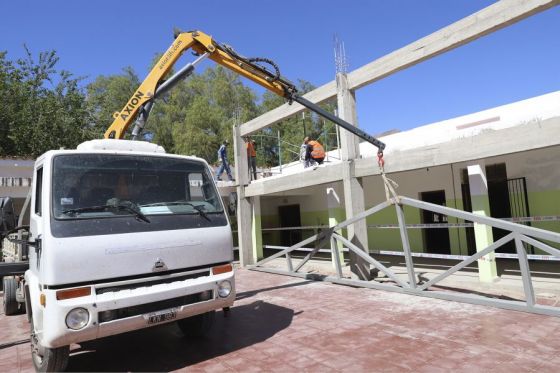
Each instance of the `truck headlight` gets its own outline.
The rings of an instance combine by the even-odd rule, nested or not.
[[[218,283],[218,295],[223,298],[225,298],[229,296],[231,292],[232,288],[230,281],[226,280],[225,280]]]
[[[84,328],[88,324],[89,318],[89,313],[86,309],[82,308],[75,308],[68,313],[66,317],[66,324],[70,329],[77,330]]]

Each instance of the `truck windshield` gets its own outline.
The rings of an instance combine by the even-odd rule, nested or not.
[[[106,154],[73,154],[54,157],[52,187],[53,215],[56,220],[99,218],[109,218],[121,216],[133,216],[149,223],[149,216],[160,215],[195,215],[207,220],[213,215],[223,213],[223,208],[207,167],[203,162],[192,160],[168,157]]]

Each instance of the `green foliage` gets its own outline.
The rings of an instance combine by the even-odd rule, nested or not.
[[[38,62],[33,57],[32,53],[26,47],[26,58],[19,59],[15,62],[8,60],[6,52],[0,52],[0,97],[4,98],[0,114],[0,156],[35,157],[50,149],[71,148],[93,136],[85,103],[85,96],[79,86],[80,78],[75,78],[68,71],[56,71],[58,59],[55,51],[40,52]]]
[[[217,159],[217,151],[222,141],[227,139],[232,143],[232,128],[235,123],[242,123],[256,116],[258,112],[256,101],[256,96],[252,90],[242,84],[239,76],[218,66],[213,68],[209,68],[201,74],[189,77],[186,81],[180,83],[163,98],[158,100],[151,115],[148,129],[153,136],[153,141],[165,147],[168,151],[181,154],[196,155],[204,158],[210,163],[215,163]],[[230,147],[228,158],[233,160],[233,151]]]
[[[336,139],[335,124],[323,119],[316,114],[306,110],[296,116],[283,120],[272,126],[261,131],[253,137],[257,142],[257,162],[259,166],[268,167],[272,167],[292,162],[300,159],[300,148],[306,135],[321,142],[327,151],[336,147]],[[260,113],[265,113],[285,103],[285,99],[269,92],[265,92],[260,107]],[[316,88],[310,83],[303,80],[298,80],[298,91],[302,95]],[[326,103],[321,105],[327,111],[333,112],[335,107],[334,103]]]
[[[104,133],[113,121],[113,113],[122,109],[141,82],[137,75],[131,67],[124,68],[122,73],[109,76],[99,76],[82,90],[79,79],[64,71],[57,71],[58,58],[54,51],[40,53],[37,63],[27,52],[27,58],[13,62],[8,59],[6,52],[0,52],[0,93],[4,103],[0,116],[0,156],[36,156],[50,149],[73,148],[81,142],[94,138],[102,138]],[[217,151],[223,140],[228,139],[232,145],[232,128],[285,103],[285,99],[266,91],[260,99],[252,89],[243,84],[240,76],[217,65],[183,81],[155,102],[143,138],[163,146],[168,152],[202,157],[212,164],[217,161]],[[329,150],[336,142],[335,125],[307,111],[297,116],[287,119],[253,135],[252,139],[256,142],[258,167],[272,167],[299,159],[300,146],[305,135],[319,140]],[[299,93],[304,94],[314,88],[309,82],[299,80]],[[322,105],[326,110],[333,111],[333,103]],[[229,147],[228,158],[233,161],[233,146]],[[151,64],[155,64],[161,55],[156,54]]]
[[[131,67],[126,67],[120,75],[103,76],[103,75],[98,76],[93,82],[87,85],[87,106],[92,118],[92,126],[98,138],[102,138],[104,133],[113,121],[113,114],[122,109],[140,84],[139,78]]]

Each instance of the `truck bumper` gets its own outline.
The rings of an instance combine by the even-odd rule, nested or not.
[[[112,290],[111,284],[93,285],[91,295],[65,300],[57,300],[56,295],[57,290],[42,290],[46,297],[46,304],[43,311],[42,330],[35,330],[42,345],[49,348],[54,348],[149,327],[204,313],[233,305],[235,294],[234,272],[229,272],[216,275],[210,275],[196,278],[143,286],[136,284],[133,288],[123,289],[122,282]],[[86,325],[78,330],[69,329],[65,320],[68,313],[77,308],[88,310],[89,318]],[[231,285],[231,292],[226,296],[219,296],[219,285],[228,280]]]

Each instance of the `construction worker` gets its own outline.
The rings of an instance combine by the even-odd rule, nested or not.
[[[228,178],[229,181],[233,181],[233,179],[229,165],[227,159],[227,145],[229,144],[228,140],[224,140],[218,151],[218,162],[221,162],[221,164],[217,171],[216,176],[216,180],[221,180],[221,175],[224,171],[225,170],[227,174]]]
[[[251,137],[246,137],[245,139],[247,151],[248,164],[249,174],[250,179],[251,177],[251,169],[252,171],[252,180],[256,180],[257,178],[256,167],[256,158],[255,141],[250,138]]]
[[[318,141],[314,140],[310,140],[308,136],[304,138],[304,143],[306,146],[305,167],[307,167],[316,162],[316,163],[320,165],[323,163],[325,156],[325,152],[323,147]]]

